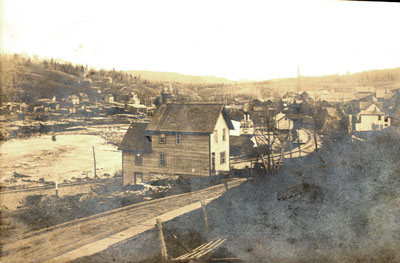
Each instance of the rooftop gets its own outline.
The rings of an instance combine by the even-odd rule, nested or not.
[[[224,118],[230,130],[234,128],[226,113],[224,106],[219,104],[167,104],[161,106],[155,113],[147,128],[148,131],[178,132],[205,133],[213,133],[215,126],[220,115],[222,113]]]
[[[129,128],[122,141],[118,149],[120,150],[133,151],[140,153],[150,153],[152,150],[151,146],[151,142],[146,136],[146,129],[148,125],[148,123],[132,123]]]

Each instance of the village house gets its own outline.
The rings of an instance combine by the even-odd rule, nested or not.
[[[230,135],[234,136],[247,135],[253,135],[254,133],[254,124],[252,119],[251,118],[249,113],[242,110],[236,110],[238,111],[233,111],[229,113],[229,114],[233,127],[234,128],[230,131]]]
[[[79,97],[76,95],[71,95],[67,97],[66,100],[67,102],[72,104],[75,105],[79,105],[80,101]]]
[[[211,176],[229,172],[229,130],[233,128],[225,109],[222,105],[214,104],[164,104],[157,109],[149,123],[132,123],[124,137],[119,149],[122,150],[123,184],[134,184],[149,180],[158,175],[206,176]]]
[[[107,103],[114,103],[114,95],[112,94],[105,94],[103,98],[104,102]]]
[[[291,119],[285,114],[281,112],[274,117],[275,129],[280,130],[288,130],[293,129],[294,125],[293,120]]]
[[[391,120],[389,116],[384,112],[381,106],[377,106],[380,103],[372,102],[366,107],[362,107],[357,113],[353,115],[354,117],[354,125],[353,130],[357,132],[373,131],[380,130],[387,128],[391,125]]]
[[[243,118],[241,122],[240,123],[240,134],[243,135],[243,134],[252,135],[254,134],[254,125],[253,121],[250,117],[250,114],[247,112],[245,112],[243,116]]]
[[[233,156],[245,156],[251,152],[253,148],[257,145],[253,136],[249,135],[243,135],[239,136],[230,136],[230,155]]]
[[[282,102],[287,104],[288,105],[292,104],[298,95],[296,92],[287,91],[286,93],[282,95]]]
[[[60,108],[60,103],[56,101],[56,99],[54,96],[53,99],[38,99],[34,104],[34,106],[38,107],[43,108],[44,112],[48,112],[54,110],[59,110]]]
[[[80,92],[79,95],[79,99],[82,104],[82,102],[85,103],[89,103],[90,101],[88,95],[85,93]]]
[[[175,102],[176,101],[176,97],[173,90],[172,85],[168,84],[165,84],[161,92],[161,101],[163,104]]]
[[[140,105],[141,103],[141,102],[136,93],[134,92],[130,92],[130,97],[128,103],[131,104],[136,105]]]

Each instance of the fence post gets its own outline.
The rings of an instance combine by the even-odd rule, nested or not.
[[[208,224],[208,220],[206,212],[205,202],[203,201],[201,201],[201,204],[203,212],[205,224],[207,237],[207,241],[211,240],[210,239],[209,230]]]
[[[161,250],[162,262],[165,263],[168,261],[168,257],[166,245],[165,243],[163,231],[161,219],[159,218],[156,219],[157,224],[159,237],[160,241]]]
[[[92,146],[93,154],[94,168],[94,179],[96,180],[97,177],[96,172],[96,164],[95,151],[94,146]]]
[[[57,198],[58,196],[58,177],[55,182],[55,194]]]

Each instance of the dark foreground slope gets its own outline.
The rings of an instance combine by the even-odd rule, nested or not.
[[[230,241],[227,245],[228,249],[247,262],[253,262],[257,259],[263,260],[274,259],[278,262],[293,262],[325,262],[400,262],[400,139],[391,135],[380,135],[363,142],[352,143],[342,142],[332,145],[327,144],[317,154],[303,159],[294,160],[277,174],[257,180],[232,191],[210,207],[210,217],[215,219],[217,224],[214,230],[216,235],[229,235]]]
[[[339,142],[335,144],[326,144],[317,154],[288,162],[278,174],[262,176],[247,182],[236,188],[231,189],[221,197],[207,206],[211,237],[227,236],[228,240],[213,256],[239,257],[243,262],[381,262],[400,262],[400,137],[386,134],[371,137],[366,142]],[[160,258],[159,242],[156,231],[152,231],[146,235],[116,246],[92,257],[83,259],[78,262],[159,262]],[[185,253],[183,246],[193,248],[205,239],[204,223],[201,209],[185,215],[164,224],[168,253],[173,256]]]

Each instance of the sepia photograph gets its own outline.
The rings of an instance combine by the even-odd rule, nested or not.
[[[305,0],[222,0],[218,1],[170,0],[57,0],[0,0],[0,263],[170,263],[174,262],[265,263],[400,263],[400,3],[389,1]]]

